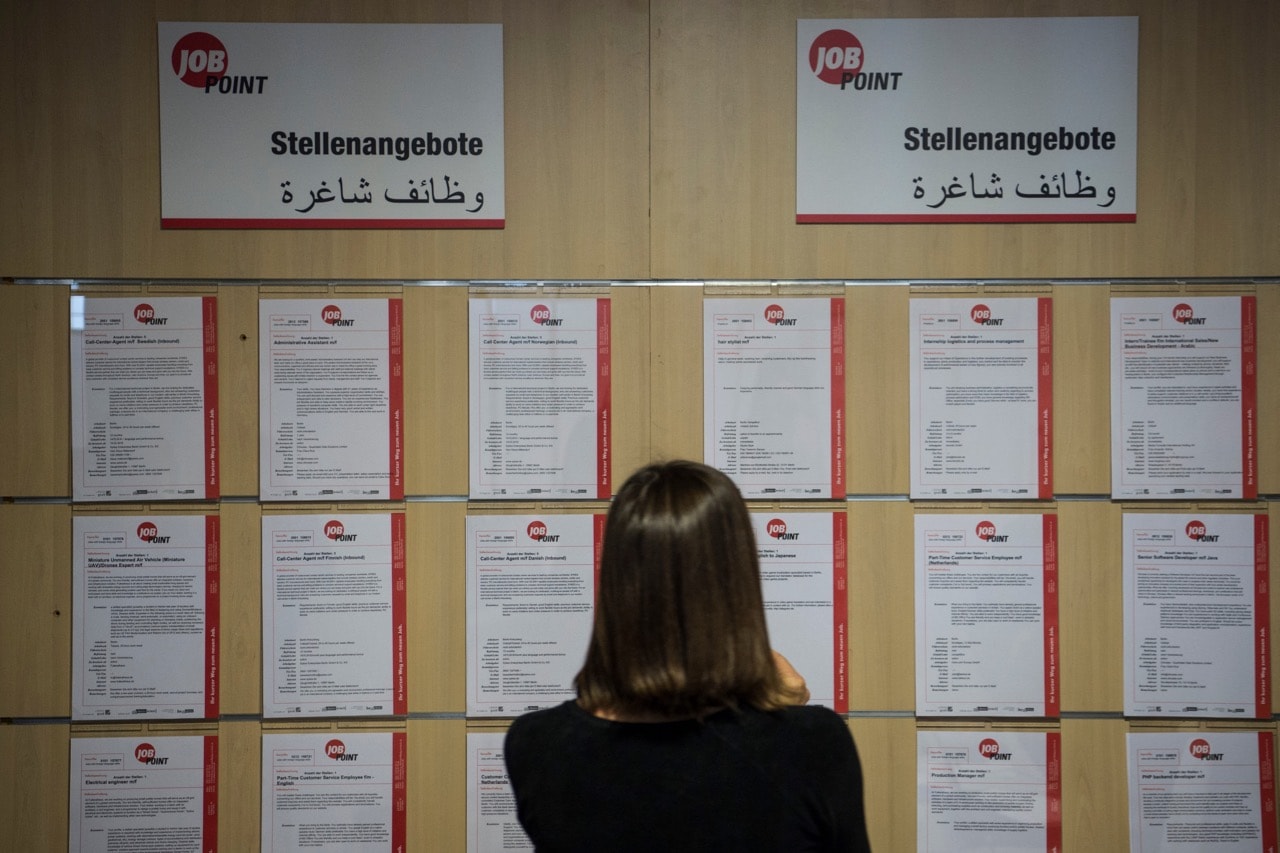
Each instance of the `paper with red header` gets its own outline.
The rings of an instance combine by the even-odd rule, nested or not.
[[[1277,848],[1274,732],[1223,731],[1210,729],[1192,732],[1129,732],[1127,738],[1130,850],[1134,853],[1263,853]]]
[[[707,463],[731,476],[746,498],[844,499],[845,495],[844,362],[844,298],[707,298],[704,303],[704,457]]]
[[[769,638],[774,649],[783,654],[806,679],[813,704],[821,704],[841,713],[848,711],[847,610],[847,520],[844,512],[752,511],[751,515],[760,561],[761,584]]]
[[[466,525],[467,716],[511,716],[559,704],[574,697],[573,680],[584,661],[593,619],[597,550],[602,539],[604,516],[589,514],[546,514],[538,515],[468,515]]]
[[[70,746],[70,791],[69,850],[85,853],[109,853],[122,850],[162,850],[168,853],[214,853],[218,847],[218,736],[165,736],[152,733],[133,737],[72,738]]]
[[[467,853],[495,853],[499,851],[532,851],[534,847],[519,822],[514,794],[506,770],[504,754],[505,732],[467,732],[467,813],[468,817],[467,840]]]
[[[1116,499],[1254,499],[1258,496],[1257,385],[1257,313],[1255,296],[1184,296],[1111,298],[1111,401],[1112,497]]]
[[[1057,517],[1049,514],[922,514],[915,517],[916,709],[917,716],[1056,717],[1059,712]]]
[[[212,500],[219,498],[217,342],[216,297],[174,297],[145,294],[134,297],[71,297],[72,496],[75,501]]]
[[[1053,498],[1052,419],[1052,300],[1048,298],[978,298],[914,299],[910,301],[911,345],[911,497],[917,499],[1049,499]]]
[[[1124,555],[1123,559],[1125,715],[1134,716],[1213,717],[1249,719],[1271,719],[1270,668],[1269,522],[1266,514],[1181,513],[1177,514],[1124,513],[1123,520]]]
[[[922,853],[965,853],[978,850],[1024,853],[1061,853],[1062,844],[1061,749],[1059,732],[942,730],[917,732],[918,791],[917,802],[917,849]]]
[[[261,847],[262,852],[307,850],[366,853],[402,853],[407,840],[407,733],[339,730],[300,734],[268,733],[262,734]]]
[[[391,716],[407,714],[407,677],[405,513],[343,513],[262,516],[262,585],[263,717]]]
[[[504,299],[475,297],[470,300],[470,497],[488,499],[608,499],[611,495],[611,324],[609,299],[560,298]]]
[[[178,719],[217,719],[219,706],[219,520],[217,516],[159,515],[144,516],[74,516],[73,523],[72,718],[77,720]]]
[[[264,300],[259,303],[260,345],[260,493],[262,500],[401,500],[404,496],[403,300],[335,297],[305,300]]]

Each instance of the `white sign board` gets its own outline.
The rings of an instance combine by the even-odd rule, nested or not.
[[[505,223],[502,26],[498,24],[323,24],[164,22],[158,23],[158,70],[161,142],[162,228],[308,229],[401,228],[503,228]]]
[[[797,223],[1131,222],[1136,220],[1138,21],[1136,17],[799,20],[797,30],[797,162],[796,219]]]

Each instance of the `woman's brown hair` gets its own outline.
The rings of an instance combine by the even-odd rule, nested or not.
[[[708,466],[686,460],[647,465],[629,477],[614,498],[606,520],[593,631],[583,668],[576,678],[579,704],[590,711],[663,716],[700,716],[720,708],[749,706],[769,711],[797,701],[779,677],[770,650],[761,594],[758,556],[750,517],[739,490],[728,476]]]

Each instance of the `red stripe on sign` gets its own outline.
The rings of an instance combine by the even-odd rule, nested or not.
[[[1255,637],[1256,646],[1255,665],[1255,718],[1268,720],[1271,716],[1271,692],[1269,688],[1270,616],[1269,575],[1269,516],[1257,513],[1254,517]]]
[[[391,515],[391,536],[392,606],[393,646],[392,657],[394,670],[393,675],[393,713],[398,716],[408,713],[407,692],[407,634],[406,547],[406,534],[405,513],[399,512]]]
[[[400,853],[406,849],[407,807],[407,748],[405,732],[392,732],[392,802],[391,851]]]
[[[1256,296],[1243,296],[1241,300],[1241,357],[1242,447],[1242,497],[1246,499],[1256,499],[1258,494],[1257,481],[1256,439],[1257,391],[1256,372],[1257,368],[1256,333]]]
[[[831,498],[842,499],[846,496],[845,469],[845,374],[844,370],[845,350],[845,304],[842,296],[831,299],[831,332],[830,339],[831,363]]]
[[[389,299],[388,309],[389,337],[389,431],[390,476],[389,495],[391,500],[402,500],[404,496],[404,440],[403,340],[403,303],[400,298]]]
[[[204,414],[206,489],[205,499],[214,501],[220,497],[219,474],[219,415],[217,331],[217,301],[215,296],[205,296],[202,302],[204,379],[203,383],[204,397]]]
[[[842,512],[832,513],[833,527],[833,651],[834,710],[841,714],[847,712],[849,704],[848,695],[849,678],[847,654],[848,606],[847,579],[847,515]]]
[[[1050,500],[1053,496],[1053,386],[1052,363],[1052,300],[1048,297],[1040,297],[1038,301],[1038,434],[1039,498]]]
[[[206,735],[204,739],[204,778],[202,828],[202,852],[207,853],[215,853],[218,848],[218,739],[216,735]]]
[[[611,301],[607,299],[597,299],[597,455],[598,473],[597,498],[608,500],[611,496]]]
[[[204,719],[218,719],[220,706],[220,647],[219,643],[220,625],[220,516],[206,514],[205,519],[205,672],[206,692],[204,714]]]
[[[1044,634],[1044,701],[1046,717],[1057,717],[1060,712],[1059,685],[1059,633],[1057,529],[1057,515],[1044,515],[1043,520],[1043,596]]]
[[[505,227],[505,219],[451,219],[429,220],[401,219],[321,219],[314,220],[256,218],[162,218],[162,229],[259,229],[282,230],[321,230],[334,229],[349,230],[372,229],[501,229]]]
[[[962,215],[876,214],[796,214],[796,224],[874,224],[981,223],[1026,223],[1107,222],[1111,223],[1136,222],[1136,214],[1062,214],[1048,215],[1026,214]]]
[[[1062,846],[1061,778],[1061,749],[1059,732],[1046,732],[1046,853],[1060,853]]]

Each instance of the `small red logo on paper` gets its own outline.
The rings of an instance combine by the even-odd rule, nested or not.
[[[332,540],[337,541],[341,539],[345,533],[345,526],[339,521],[335,520],[331,520],[324,525],[324,535]]]
[[[1202,521],[1196,520],[1192,520],[1187,523],[1185,530],[1186,534],[1190,539],[1198,541],[1202,540],[1206,537],[1207,531],[1207,527]]]
[[[856,36],[844,29],[830,29],[818,35],[811,44],[808,57],[810,68],[819,79],[828,84],[840,85],[849,79],[846,75],[856,75],[862,70],[865,58],[862,45]]]
[[[546,524],[540,521],[536,520],[530,522],[527,527],[527,535],[532,539],[536,541],[541,541],[547,538],[548,532],[548,528]]]
[[[1197,738],[1192,740],[1189,746],[1189,751],[1192,757],[1203,760],[1211,754],[1211,748],[1209,743],[1204,738]]]
[[[1173,308],[1172,313],[1173,319],[1179,323],[1188,324],[1194,317],[1194,313],[1192,307],[1185,303],[1179,303]]]
[[[530,311],[530,316],[533,321],[540,325],[546,324],[550,320],[552,315],[549,307],[540,303],[533,306]]]
[[[979,744],[979,753],[983,758],[992,759],[1000,754],[998,742],[992,738],[984,738]]]
[[[771,304],[765,308],[764,315],[764,319],[771,324],[778,325],[785,319],[785,313],[783,307],[777,304]]]
[[[156,757],[156,751],[153,745],[147,742],[144,742],[137,745],[135,749],[135,759],[141,763],[151,763]]]
[[[991,309],[987,305],[979,303],[973,306],[971,310],[971,318],[975,323],[984,324],[991,319]]]
[[[975,531],[978,538],[986,541],[990,541],[994,539],[996,535],[996,525],[988,520],[983,520],[977,524]]]
[[[147,323],[155,318],[155,310],[150,304],[144,303],[140,303],[135,307],[134,312],[135,320],[141,323]]]
[[[773,518],[766,524],[766,532],[771,538],[779,539],[787,533],[787,525],[785,521],[779,518]]]
[[[331,739],[325,744],[324,751],[326,756],[332,759],[337,760],[346,753],[346,748],[344,742],[338,739]]]
[[[342,312],[339,306],[328,304],[321,311],[321,318],[324,323],[331,325],[338,325],[342,319]]]
[[[207,32],[197,31],[186,34],[176,42],[171,54],[171,64],[174,72],[182,82],[195,88],[205,89],[210,79],[219,80],[226,74],[228,66],[227,50],[221,41],[215,36]]]
[[[158,537],[158,528],[156,524],[148,521],[143,521],[137,528],[137,535],[140,540],[146,542],[154,542]]]

